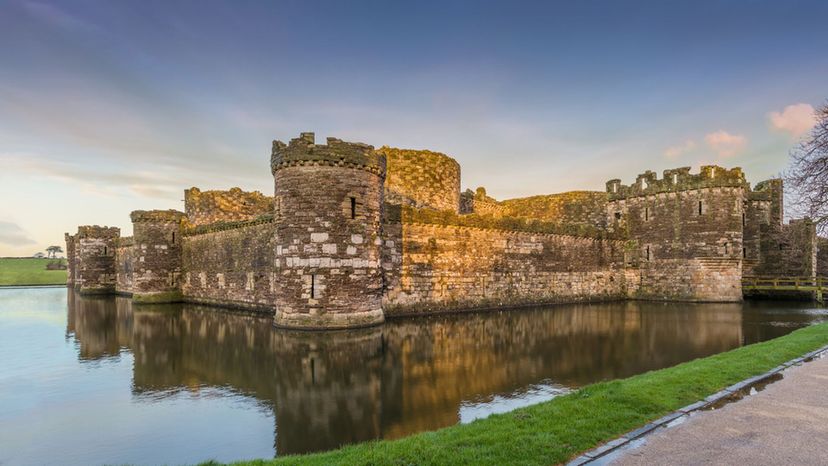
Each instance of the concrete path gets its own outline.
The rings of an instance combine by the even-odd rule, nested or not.
[[[763,391],[717,410],[697,413],[682,424],[647,436],[643,445],[626,451],[609,464],[615,465],[648,465],[653,464],[686,465],[709,464],[732,465],[777,465],[786,464],[809,465],[828,465],[828,356],[784,371],[784,379],[768,385]]]

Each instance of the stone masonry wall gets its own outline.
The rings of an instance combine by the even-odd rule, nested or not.
[[[453,159],[443,154],[426,150],[413,150],[392,148],[385,146],[376,151],[387,158],[387,173],[385,183],[385,201],[391,203],[458,212],[460,204],[460,165]]]
[[[133,251],[134,247],[133,237],[123,237],[119,239],[116,251],[116,292],[120,294],[132,294],[133,287],[134,257]]]
[[[313,133],[304,133],[287,144],[274,140],[271,164],[275,187],[276,221],[275,267],[280,273],[276,286],[276,325],[297,328],[347,328],[378,324],[384,319],[381,303],[383,288],[380,256],[385,158],[370,146],[328,138],[325,145],[315,144]]]
[[[202,191],[194,187],[185,191],[185,211],[190,225],[198,226],[212,224],[218,222],[230,222],[251,220],[263,215],[272,213],[273,205],[273,199],[257,191],[245,192],[238,188],[233,188],[227,191]]]
[[[403,223],[398,226],[386,229],[383,264],[385,272],[386,289],[384,308],[387,316],[560,302],[623,299],[627,294],[623,264],[623,243],[618,241],[539,233],[510,231],[449,225]]]
[[[274,308],[274,293],[277,274],[273,267],[274,257],[274,226],[271,218],[242,224],[226,229],[206,229],[194,234],[185,235],[181,243],[183,276],[181,280],[181,289],[184,301],[245,308],[272,313]]]
[[[745,192],[747,186],[740,169],[726,170],[720,167],[707,166],[697,175],[688,173],[690,168],[664,171],[664,179],[658,180],[652,171],[640,175],[634,185],[624,187],[617,179],[606,183],[610,201],[606,207],[609,229],[622,233],[629,238],[634,251],[629,251],[627,261],[640,263],[640,281],[635,297],[645,299],[703,301],[738,301],[742,299],[741,284],[742,235]]]
[[[504,215],[541,219],[563,224],[581,224],[602,227],[606,225],[606,218],[605,214],[607,202],[607,196],[606,192],[586,191],[574,191],[562,193],[504,200],[499,203],[505,208]]]
[[[181,271],[181,253],[182,225],[185,217],[183,213],[175,210],[154,210],[152,211],[133,211],[130,216],[133,223],[134,243],[133,285],[132,286],[133,300],[138,303],[155,302],[176,302],[181,300],[179,278]]]
[[[76,272],[75,287],[79,289],[81,294],[106,294],[115,292],[116,274],[115,261],[117,244],[120,233],[120,229],[112,227],[88,226],[80,226],[76,235],[77,240],[76,247]]]
[[[761,248],[761,259],[753,271],[755,275],[764,276],[815,277],[817,273],[817,249],[818,241],[815,224],[809,219],[791,220],[789,224],[781,225],[766,225],[762,227]]]
[[[817,275],[821,277],[828,277],[828,238],[824,238],[820,237],[818,240],[817,270]]]

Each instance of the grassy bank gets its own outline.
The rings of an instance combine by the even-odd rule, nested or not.
[[[589,449],[716,392],[725,387],[768,370],[791,359],[828,344],[828,322],[795,331],[787,336],[625,379],[591,385],[569,395],[536,405],[466,424],[418,434],[398,440],[363,443],[324,453],[236,463],[242,465],[319,464],[546,464],[564,462]]]
[[[20,258],[0,258],[0,286],[22,285],[44,285],[65,284],[67,277],[67,270],[46,270],[46,265],[54,259]]]

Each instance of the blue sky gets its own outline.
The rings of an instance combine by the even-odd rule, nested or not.
[[[128,213],[134,209],[182,208],[183,189],[188,187],[257,189],[271,195],[272,181],[268,166],[271,140],[293,138],[302,130],[377,145],[430,149],[450,154],[462,164],[463,189],[483,186],[498,199],[578,189],[602,190],[607,179],[618,178],[630,183],[639,172],[706,163],[743,167],[753,183],[777,174],[786,167],[788,150],[808,129],[811,108],[828,99],[828,1],[621,2],[364,2],[42,1],[0,0],[0,255],[28,255],[50,244],[61,244],[63,231],[74,231],[77,224],[108,224],[131,234]]]

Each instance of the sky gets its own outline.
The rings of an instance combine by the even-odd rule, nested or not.
[[[381,146],[434,150],[453,156],[462,166],[462,189],[484,186],[497,199],[576,190],[603,190],[606,181],[617,177],[630,184],[640,172],[713,163],[728,167],[742,166],[752,184],[779,174],[788,164],[788,152],[813,124],[813,109],[828,99],[828,1],[643,1],[522,2],[452,1],[231,1],[70,0],[58,1],[0,0],[0,256],[28,256],[52,244],[63,245],[63,235],[83,223],[116,226],[131,235],[130,210],[180,208],[185,188],[258,190],[273,194],[269,160],[272,139],[287,141],[303,131]]]

